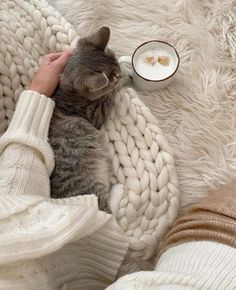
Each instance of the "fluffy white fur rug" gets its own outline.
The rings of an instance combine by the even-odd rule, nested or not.
[[[111,45],[116,52],[118,56],[131,54],[135,47],[147,40],[158,39],[169,42],[177,48],[181,58],[181,63],[175,83],[166,89],[152,93],[140,92],[142,99],[151,109],[159,121],[161,127],[168,138],[170,144],[175,151],[182,196],[181,206],[182,210],[201,197],[207,194],[208,190],[226,184],[236,177],[236,39],[235,12],[236,0],[145,0],[51,0],[50,3],[66,17],[78,30],[80,35],[86,35],[96,27],[103,25],[109,26],[112,31]]]

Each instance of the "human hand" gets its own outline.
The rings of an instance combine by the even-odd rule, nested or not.
[[[56,88],[57,85],[59,80],[59,76],[63,71],[68,60],[73,53],[72,51],[64,51],[66,52],[52,53],[44,56],[41,64],[35,76],[29,86],[28,89],[50,97],[53,93]]]

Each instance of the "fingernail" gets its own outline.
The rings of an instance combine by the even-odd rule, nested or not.
[[[74,53],[74,50],[70,49],[69,51],[68,49],[68,53],[71,55],[75,54]]]

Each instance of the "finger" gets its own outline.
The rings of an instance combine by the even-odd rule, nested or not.
[[[65,51],[61,56],[52,63],[53,67],[54,65],[56,69],[57,68],[60,73],[64,68],[68,60],[73,54],[73,52],[71,51]]]
[[[64,52],[60,52],[56,53],[52,53],[48,54],[43,57],[42,63],[47,65],[49,64],[60,57],[63,53]]]
[[[52,53],[48,55],[50,60],[53,61],[54,61],[63,55],[64,52],[59,52],[55,53]]]

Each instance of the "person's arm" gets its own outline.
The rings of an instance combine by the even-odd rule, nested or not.
[[[28,91],[23,92],[19,99],[15,113],[7,132],[0,138],[0,289],[23,289],[27,290],[34,289],[60,289],[64,283],[70,288],[70,283],[77,289],[86,289],[89,284],[91,289],[103,289],[114,280],[118,269],[128,249],[128,241],[113,216],[99,210],[96,195],[85,195],[62,199],[50,199],[49,176],[53,169],[53,153],[48,143],[48,129],[54,106],[54,102],[48,98],[53,92],[57,84],[59,75],[68,57],[68,53],[45,56],[41,66],[30,86]]]
[[[54,53],[45,56],[39,69],[29,87],[29,90],[24,91],[19,98],[14,115],[9,127],[4,135],[0,138],[0,189],[2,193],[26,194],[30,194],[46,196],[50,196],[49,178],[54,166],[54,158],[52,150],[48,143],[48,134],[49,126],[54,106],[54,102],[49,98],[57,86],[59,75],[63,70],[66,63],[71,53],[66,51],[65,53]]]

